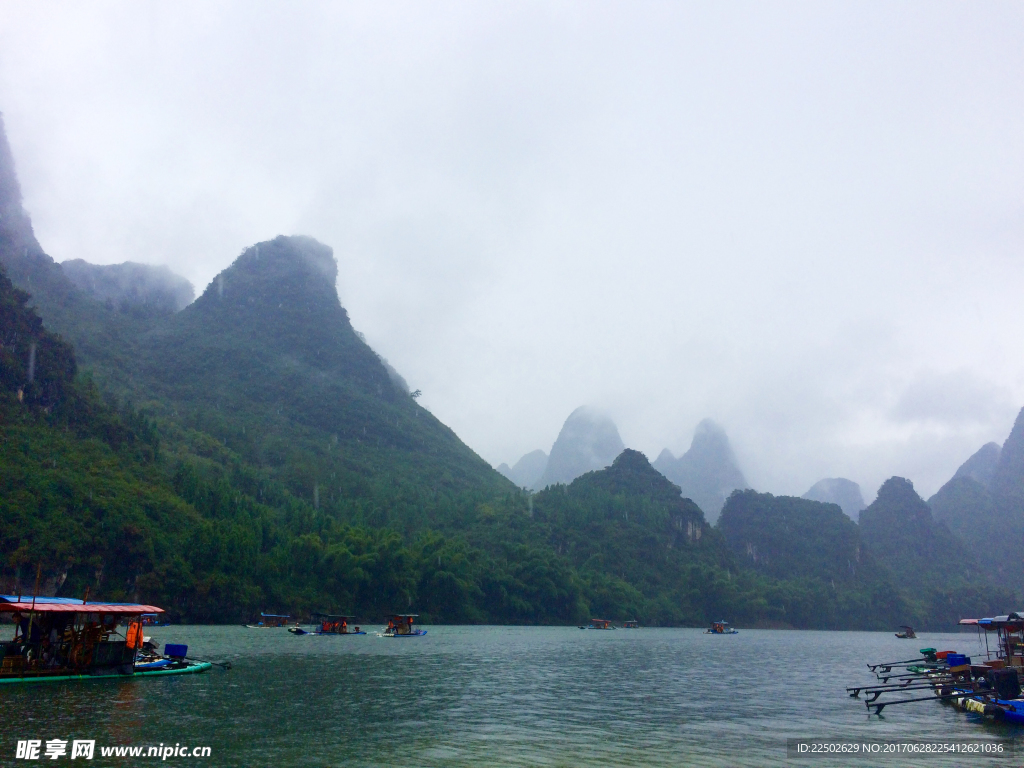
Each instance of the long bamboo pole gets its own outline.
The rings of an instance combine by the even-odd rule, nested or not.
[[[41,573],[41,561],[37,566],[37,573],[33,593],[33,597],[27,633],[27,637],[23,640],[30,641],[31,639],[31,632],[34,620],[34,614],[36,603],[36,599],[38,592],[39,584]]]
[[[31,639],[31,635],[34,619],[34,614],[41,573],[41,561],[37,565],[37,572],[33,594],[32,606],[31,608],[29,621],[27,629],[26,636],[22,638],[22,643],[30,643]],[[22,678],[26,670],[24,666],[22,669]]]

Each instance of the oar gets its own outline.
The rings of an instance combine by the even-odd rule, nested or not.
[[[870,702],[865,702],[867,709],[875,708],[875,715],[879,714],[885,706],[896,704],[908,703],[933,700],[943,700],[953,698],[964,698],[972,696],[982,696],[989,695],[981,692],[970,692],[961,691],[953,693],[928,697],[923,697],[876,703]]]
[[[924,685],[922,686],[915,686],[901,687],[892,689],[869,691],[865,693],[871,697],[866,699],[866,703],[870,704],[878,699],[882,694],[900,692],[908,690],[934,689],[935,686],[929,685]]]
[[[881,693],[915,689],[922,689],[932,687],[943,684],[938,681],[921,685],[910,685],[915,681],[911,680],[907,680],[902,683],[889,686],[869,686],[846,688],[850,696],[855,698],[859,696],[860,692],[871,693]]]
[[[923,671],[909,673],[915,675],[931,674],[937,672],[943,672],[948,669],[948,665],[939,666],[936,662],[928,662],[928,664],[936,664],[936,666],[929,666]],[[892,677],[899,672],[907,672],[906,668],[893,671],[892,667],[884,667],[881,672],[875,672],[876,678],[880,679],[886,676]]]
[[[885,667],[889,668],[896,666],[931,660],[926,657],[914,659],[909,660],[875,664],[876,665],[867,664],[868,668],[872,671],[880,667]]]
[[[929,674],[932,674],[936,672],[940,672],[940,670],[935,670],[928,673],[913,673],[902,675],[891,674],[889,675],[876,675],[876,679],[881,680],[886,683],[891,679],[903,680],[904,679],[916,679],[925,677]]]
[[[230,670],[232,667],[230,662],[221,663],[210,660],[203,659],[199,659],[194,657],[184,657],[191,661],[196,661],[204,663],[208,663],[221,668],[225,670]]]

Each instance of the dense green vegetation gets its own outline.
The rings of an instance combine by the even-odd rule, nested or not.
[[[912,484],[903,478],[892,478],[882,485],[877,500],[861,512],[859,525],[846,516],[837,505],[746,491],[733,492],[724,509],[718,526],[736,557],[761,573],[800,584],[820,601],[819,608],[835,626],[884,628],[909,623],[920,628],[949,628],[965,615],[990,615],[1007,611],[1015,602],[1012,591],[1002,586],[990,571],[979,567],[956,538],[943,526],[934,521],[928,505],[914,492]]]
[[[938,520],[944,523],[965,545],[968,555],[1005,584],[1019,592],[1024,589],[1024,452],[1024,410],[1023,408],[1002,448],[994,445],[986,446],[965,463],[953,478],[942,487],[928,502]]]
[[[1009,612],[1018,601],[1014,590],[999,579],[998,573],[972,556],[970,550],[941,523],[936,521],[929,506],[915,491],[911,482],[903,478],[892,477],[883,484],[875,501],[860,513],[860,526],[863,539],[874,555],[890,569],[910,603],[911,615],[924,617],[918,622],[950,626],[966,614],[985,615]]]

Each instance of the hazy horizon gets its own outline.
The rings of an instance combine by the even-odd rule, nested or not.
[[[1024,7],[1010,3],[810,4],[557,3],[421,4],[106,3],[86,6],[12,2],[0,5],[0,101],[28,212],[43,248],[58,261],[163,263],[193,282],[197,294],[248,245],[282,234],[308,234],[331,246],[339,263],[338,293],[355,326],[422,396],[419,400],[493,466],[552,445],[566,417],[579,405],[598,406],[615,420],[625,444],[654,460],[663,448],[685,453],[697,423],[709,416],[726,429],[746,478],[757,490],[799,495],[823,477],[846,477],[860,484],[867,502],[888,476],[903,475],[927,498],[984,442],[1003,443],[1024,400],[1020,291],[1024,278]]]

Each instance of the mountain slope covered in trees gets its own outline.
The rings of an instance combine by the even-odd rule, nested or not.
[[[1001,447],[994,443],[985,445],[965,462],[954,475],[928,502],[937,520],[943,523],[964,542],[970,557],[980,563],[1001,582],[1019,591],[1024,589],[1024,410],[1022,408],[1006,441]]]

